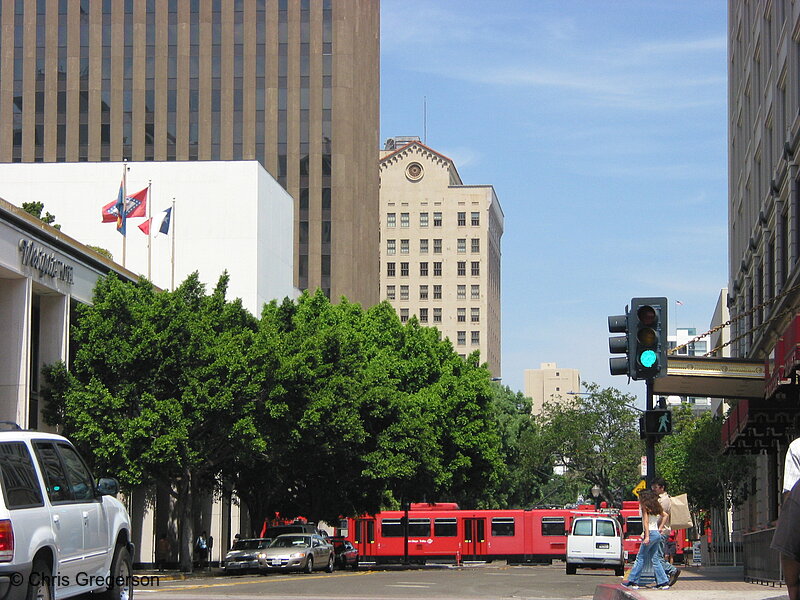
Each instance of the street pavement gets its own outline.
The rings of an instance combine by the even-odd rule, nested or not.
[[[785,587],[743,582],[742,567],[682,567],[682,572],[676,584],[668,590],[657,590],[643,587],[637,590],[630,590],[620,585],[602,584],[598,586],[593,600],[665,600],[670,597],[682,600],[787,600],[788,596]]]
[[[742,567],[702,567],[684,566],[680,577],[673,587],[665,591],[643,587],[637,590],[630,590],[620,584],[598,584],[594,593],[593,600],[666,600],[670,598],[682,600],[789,600],[784,586],[762,585],[743,581]],[[184,574],[174,571],[159,573],[155,571],[137,571],[135,575],[157,575],[163,581],[171,581],[221,575],[221,570],[216,569],[197,571],[191,574]]]

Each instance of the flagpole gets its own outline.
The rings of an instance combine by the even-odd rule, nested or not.
[[[148,180],[147,205],[147,219],[152,227],[152,183],[151,180]],[[148,260],[148,280],[152,282],[151,269],[151,251],[152,229],[153,228],[148,226],[147,254]]]
[[[123,247],[122,266],[126,267],[126,243],[127,233],[126,229],[127,203],[127,189],[126,185],[127,165],[127,160],[123,158],[123,194],[122,217],[123,239]]]
[[[175,237],[176,233],[175,226],[175,198],[173,197],[172,205],[172,209],[170,219],[171,219],[172,239],[171,266],[171,288],[173,292],[175,289]]]

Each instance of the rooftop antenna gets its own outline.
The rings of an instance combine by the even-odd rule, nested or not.
[[[427,145],[427,99],[425,95],[423,98],[423,144]]]

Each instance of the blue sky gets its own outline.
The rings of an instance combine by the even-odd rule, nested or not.
[[[581,370],[581,378],[643,397],[645,384],[608,374],[607,315],[620,314],[633,296],[667,296],[670,300],[670,332],[678,326],[706,331],[721,288],[727,286],[727,97],[726,2],[716,1],[381,0],[381,142],[394,135],[424,135],[423,104],[427,104],[426,144],[453,159],[465,184],[493,184],[505,214],[505,231],[502,241],[502,383],[522,391],[524,370],[548,362]]]

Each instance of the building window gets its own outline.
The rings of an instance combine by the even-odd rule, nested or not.
[[[472,331],[471,334],[471,344],[474,345],[479,345],[480,343],[480,332],[478,331]]]
[[[428,321],[428,308],[420,308],[419,310],[419,314],[420,322],[425,323],[429,322]]]
[[[433,322],[437,323],[441,323],[442,321],[442,309],[440,308],[433,308]]]
[[[433,275],[438,277],[442,276],[442,262],[434,262],[433,265]]]
[[[471,285],[471,299],[480,299],[480,286],[478,285]]]
[[[479,253],[480,251],[480,239],[478,238],[472,238],[471,241],[471,252],[474,253]]]
[[[458,261],[457,264],[457,275],[460,276],[465,276],[466,274],[466,261]]]
[[[401,285],[400,288],[400,300],[406,300],[406,302],[409,298],[409,286],[407,285]]]
[[[407,239],[401,239],[400,242],[400,253],[404,254],[408,254],[409,252],[409,240]]]
[[[433,288],[433,299],[436,300],[441,300],[442,298],[442,286],[440,285],[434,285]]]
[[[471,275],[474,276],[479,276],[480,274],[480,262],[478,261],[472,261],[471,264]]]
[[[471,225],[474,226],[479,226],[480,224],[480,213],[478,212],[472,212],[471,215]]]
[[[442,252],[442,239],[434,239],[433,242],[433,253],[436,254],[441,254]]]
[[[460,253],[466,253],[466,240],[465,238],[461,238],[457,240],[457,252]]]
[[[434,212],[433,215],[433,226],[436,227],[441,227],[442,225],[442,213],[440,212]]]
[[[457,322],[466,322],[466,308],[460,307],[458,308],[457,309]]]
[[[466,345],[466,331],[457,331],[457,345],[462,346]]]
[[[428,227],[428,218],[429,214],[427,212],[423,212],[421,213],[420,214],[420,227]]]
[[[422,254],[426,254],[428,253],[429,245],[429,240],[427,239],[420,239],[420,253]]]
[[[387,299],[391,300],[395,300],[396,296],[395,285],[388,285],[386,289],[386,293]]]
[[[400,220],[400,224],[401,228],[408,228],[410,222],[409,217],[409,213],[401,213]]]
[[[421,262],[419,263],[420,271],[420,276],[428,276],[428,262]]]
[[[392,228],[396,227],[396,213],[388,213],[387,216],[387,227]]]
[[[390,277],[394,277],[396,273],[395,268],[395,264],[397,264],[393,262],[389,262],[388,264],[387,262],[387,276]]]
[[[407,308],[402,308],[400,311],[400,319],[402,323],[406,323],[408,321],[409,315],[409,309]]]
[[[466,226],[466,212],[458,212],[457,215],[458,226]]]
[[[403,277],[408,277],[409,275],[409,263],[407,262],[401,262],[400,265],[400,276]]]
[[[471,322],[476,323],[480,322],[480,308],[474,307],[472,308],[471,309]]]
[[[394,255],[396,251],[396,240],[392,239],[387,239],[387,254],[390,255]]]
[[[419,292],[419,296],[420,300],[427,300],[428,298],[428,285],[420,285]]]
[[[457,299],[461,300],[466,299],[466,286],[464,285],[458,285],[457,288]]]

